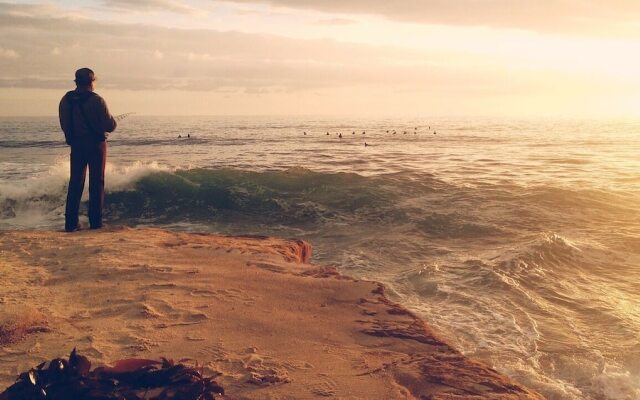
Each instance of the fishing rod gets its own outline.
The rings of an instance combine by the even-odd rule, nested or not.
[[[118,115],[113,118],[117,121],[118,121],[122,120],[129,116],[133,114],[135,114],[135,112],[128,112],[130,113],[126,113]]]

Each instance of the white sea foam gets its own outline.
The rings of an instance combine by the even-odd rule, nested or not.
[[[629,371],[616,365],[605,364],[600,374],[594,377],[592,381],[595,391],[599,393],[606,399],[625,400],[635,400],[640,399],[640,374],[633,374]]]
[[[127,165],[118,165],[107,163],[105,173],[105,181],[106,191],[117,191],[131,189],[133,184],[137,182],[142,178],[153,173],[162,171],[167,172],[173,171],[174,169],[170,167],[162,165],[156,162],[141,162],[140,161]]]
[[[0,180],[0,226],[15,227],[28,227],[37,228],[57,225],[64,212],[64,206],[69,176],[69,168],[68,161],[60,159],[44,172],[26,179],[14,180]],[[108,162],[105,169],[105,188],[107,192],[131,189],[135,183],[145,176],[160,171],[171,171],[169,167],[163,166],[155,162],[146,163],[142,162],[137,162],[127,165],[116,165]],[[83,200],[88,198],[88,185],[85,185]]]
[[[23,200],[47,196],[57,195],[67,185],[69,167],[61,162],[57,162],[49,167],[46,172],[29,178],[16,180],[0,180],[0,201],[11,199],[19,202]]]

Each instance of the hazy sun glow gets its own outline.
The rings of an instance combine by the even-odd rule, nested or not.
[[[391,8],[378,1],[347,0],[343,1],[235,0],[101,0],[81,3],[71,1],[0,3],[0,115],[55,115],[57,101],[65,89],[71,89],[73,71],[79,66],[91,66],[100,76],[99,92],[108,95],[117,112],[133,110],[146,114],[348,114],[636,117],[640,115],[640,28],[632,17],[640,13],[640,5],[620,3],[607,8],[596,3],[572,10],[561,0],[545,7],[529,0],[505,13],[496,1],[489,5],[455,0],[449,8],[440,2],[407,0]]]

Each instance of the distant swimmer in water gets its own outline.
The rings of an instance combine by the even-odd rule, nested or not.
[[[430,126],[428,126],[428,130],[430,130]]]
[[[407,132],[405,131],[403,131],[403,133],[405,136]]]
[[[436,131],[434,130],[433,134],[436,135]]]
[[[305,130],[304,135],[307,135],[307,132]]]
[[[189,135],[188,133],[187,138],[191,138],[190,133]]]
[[[396,135],[396,131],[394,129],[393,134],[394,135]]]
[[[366,147],[370,146],[365,142],[364,145]]]
[[[367,133],[365,132],[364,130],[362,133],[363,135]]]
[[[181,133],[180,135],[179,133],[178,138],[182,138]]]
[[[342,135],[340,132],[338,136],[341,140],[342,137]]]
[[[389,133],[389,130],[386,130],[386,133]]]
[[[326,135],[329,136],[331,134],[328,132],[326,132]]]
[[[355,135],[355,131],[354,132],[353,130],[352,135]]]

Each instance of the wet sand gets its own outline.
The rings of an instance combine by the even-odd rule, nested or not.
[[[302,241],[260,237],[233,237],[172,232],[158,229],[113,228],[97,231],[83,231],[71,234],[47,231],[0,231],[0,390],[12,383],[18,373],[52,358],[66,355],[74,346],[96,364],[109,364],[124,358],[170,358],[201,366],[206,374],[221,374],[217,379],[231,399],[535,399],[543,398],[480,363],[469,359],[452,349],[415,315],[388,300],[381,284],[344,277],[332,268],[308,264],[312,246]]]

